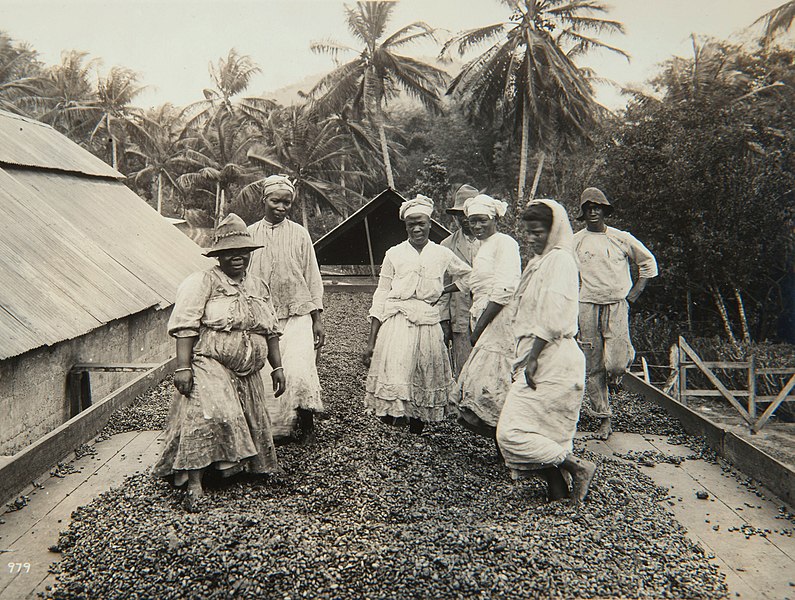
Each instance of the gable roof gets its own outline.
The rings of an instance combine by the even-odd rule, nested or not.
[[[50,127],[25,120],[30,126],[16,127],[19,118],[0,111],[0,306],[0,360],[85,334],[107,323],[153,307],[164,308],[173,304],[177,286],[187,275],[212,263],[201,255],[201,249],[116,178],[122,176]],[[31,130],[36,131],[32,145],[26,145],[25,135]],[[56,150],[51,156],[45,151],[48,140]],[[13,148],[20,148],[20,156],[8,154]],[[17,139],[3,139],[3,131]]]
[[[391,247],[407,239],[405,226],[399,217],[399,207],[405,199],[389,187],[367,203],[349,217],[314,243],[314,247],[319,265],[369,265],[370,261],[367,239],[367,228],[369,228],[374,264],[381,264],[386,251]],[[439,243],[452,233],[435,220],[431,219],[430,240]]]

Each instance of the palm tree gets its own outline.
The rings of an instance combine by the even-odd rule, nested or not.
[[[61,64],[51,67],[43,81],[44,91],[42,102],[47,108],[40,119],[54,127],[78,143],[85,143],[91,127],[91,119],[96,111],[96,96],[92,81],[91,70],[98,60],[94,59],[86,60],[89,54],[73,50],[63,53]]]
[[[248,155],[251,160],[265,168],[268,173],[280,173],[290,176],[296,187],[296,196],[300,201],[303,227],[308,227],[308,203],[313,202],[318,208],[328,208],[343,216],[349,208],[348,193],[361,200],[359,194],[348,189],[336,181],[341,172],[341,167],[345,160],[356,155],[356,151],[351,145],[351,136],[339,130],[339,124],[335,118],[330,118],[318,123],[315,116],[302,106],[291,106],[272,114],[267,124],[267,134],[271,144],[255,146],[249,150]],[[366,172],[352,168],[348,162],[348,167],[344,172],[348,182],[360,180],[366,177]],[[246,187],[244,193],[257,196],[262,178]]]
[[[594,35],[624,31],[622,23],[597,16],[608,11],[598,0],[501,0],[513,11],[509,20],[459,33],[444,45],[441,56],[445,56],[455,45],[462,56],[472,47],[488,41],[494,41],[485,52],[467,63],[450,84],[447,93],[464,96],[473,118],[493,118],[499,115],[503,123],[513,120],[513,129],[521,132],[521,150],[517,202],[524,200],[527,165],[527,155],[531,134],[542,151],[557,137],[565,141],[586,138],[599,110],[588,75],[576,66],[573,59],[593,49],[606,49],[628,57],[624,51],[599,40]]]
[[[253,143],[259,138],[259,134],[252,128],[247,126],[230,113],[221,110],[211,118],[202,129],[193,131],[185,139],[186,150],[181,160],[190,171],[177,178],[178,184],[202,194],[213,194],[204,187],[208,184],[214,186],[214,226],[218,223],[225,214],[227,202],[236,187],[242,187],[255,173],[248,163],[247,152]]]
[[[385,106],[402,91],[417,99],[430,111],[441,112],[440,98],[436,89],[446,83],[446,72],[413,58],[396,53],[399,49],[410,43],[426,39],[433,39],[433,28],[422,22],[415,22],[400,29],[391,35],[385,36],[386,28],[395,3],[384,1],[357,2],[355,9],[345,5],[347,25],[352,35],[365,46],[359,50],[332,41],[314,42],[310,46],[313,52],[330,54],[335,59],[342,52],[357,52],[356,58],[339,66],[320,80],[310,92],[310,96],[315,99],[315,107],[322,114],[340,112],[350,101],[354,118],[368,118],[378,132],[384,166],[389,187],[394,188],[394,180],[387,142],[385,126]]]
[[[179,170],[183,161],[185,140],[183,139],[184,125],[182,118],[183,110],[174,108],[171,104],[164,104],[145,113],[137,112],[129,123],[130,137],[131,142],[126,152],[140,160],[141,167],[127,176],[137,182],[148,181],[156,196],[157,210],[162,215],[164,179],[182,197],[183,191],[177,180]]]
[[[37,59],[37,54],[32,48],[25,44],[15,44],[7,34],[0,32],[0,108],[12,112],[33,116],[40,105],[39,98],[42,92],[41,66]]]
[[[114,66],[106,76],[98,78],[94,116],[96,123],[91,133],[91,140],[101,130],[105,131],[111,143],[111,163],[114,169],[119,169],[118,148],[119,140],[125,136],[127,125],[130,121],[131,111],[130,105],[134,98],[143,90],[142,86],[137,86],[138,74],[127,68]]]
[[[276,107],[276,103],[267,99],[255,97],[235,98],[247,90],[252,77],[261,72],[260,68],[248,55],[240,55],[233,47],[225,58],[220,58],[216,64],[209,64],[209,72],[215,88],[205,88],[203,92],[205,99],[191,105],[188,110],[194,114],[188,121],[188,127],[199,126],[211,120],[220,110],[255,123],[266,119],[270,111]]]
[[[761,40],[764,47],[767,48],[771,45],[776,35],[781,32],[788,30],[795,18],[795,0],[789,0],[780,6],[764,14],[758,19],[754,23],[764,22],[764,32]]]

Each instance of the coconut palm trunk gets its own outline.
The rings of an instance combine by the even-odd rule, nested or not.
[[[523,110],[522,123],[520,156],[519,177],[517,189],[517,206],[521,206],[524,200],[525,185],[527,174],[528,143],[530,123],[530,112],[528,100],[524,96],[523,103]]]
[[[162,214],[162,173],[158,171],[157,178],[157,210],[158,214]]]
[[[378,123],[377,127],[378,129],[384,165],[389,188],[395,189],[395,184],[391,164],[383,119],[383,113],[379,111]]]

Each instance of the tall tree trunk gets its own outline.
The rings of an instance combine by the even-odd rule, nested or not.
[[[714,301],[719,312],[726,335],[733,345],[737,345],[737,340],[733,332],[724,300],[716,284],[710,286]]]
[[[535,196],[542,172],[546,156],[545,151],[540,151],[539,154],[538,162],[531,190],[529,194],[528,201],[529,202],[533,200]]]
[[[162,173],[162,172],[158,172],[158,212],[162,215],[163,197]]]
[[[389,188],[395,189],[395,184],[391,165],[383,120],[383,114],[381,110],[379,116],[378,129],[384,165],[386,173],[387,181]]]
[[[744,304],[740,290],[735,287],[734,292],[740,318],[741,330],[744,343],[751,343],[751,338]]]
[[[529,113],[528,100],[524,96],[523,103],[523,111],[521,136],[520,157],[519,176],[517,190],[517,206],[522,206],[524,201],[524,194],[527,171],[527,159],[529,140],[529,123],[530,117]]]
[[[226,211],[226,201],[225,190],[222,186],[220,193],[219,212],[217,219],[219,223],[224,218]]]
[[[341,159],[340,172],[340,185],[342,189],[343,201],[343,208],[342,210],[344,219],[347,219],[348,215],[347,194],[345,171],[346,167],[346,161],[344,155]]]
[[[216,182],[216,192],[214,212],[214,217],[213,219],[214,223],[214,227],[217,227],[219,220],[218,216],[220,211],[220,182]]]
[[[308,217],[306,203],[306,198],[302,198],[301,202],[301,206],[302,224],[304,228],[308,230]]]
[[[116,155],[116,139],[113,135],[110,130],[110,114],[105,115],[105,124],[108,129],[108,137],[110,138],[111,162],[114,169],[118,169],[120,164]]]

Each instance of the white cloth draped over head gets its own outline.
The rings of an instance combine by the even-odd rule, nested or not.
[[[486,215],[491,218],[504,216],[507,213],[508,203],[493,198],[485,194],[480,194],[466,200],[464,204],[464,212],[467,217],[473,215]]]
[[[405,221],[407,217],[417,214],[421,214],[430,217],[434,208],[434,204],[432,199],[426,196],[419,194],[414,198],[403,202],[400,207],[399,212],[400,219]]]
[[[272,193],[279,190],[288,190],[295,198],[295,186],[291,180],[285,175],[271,175],[265,179],[262,185],[262,194],[263,198],[267,198]]]

